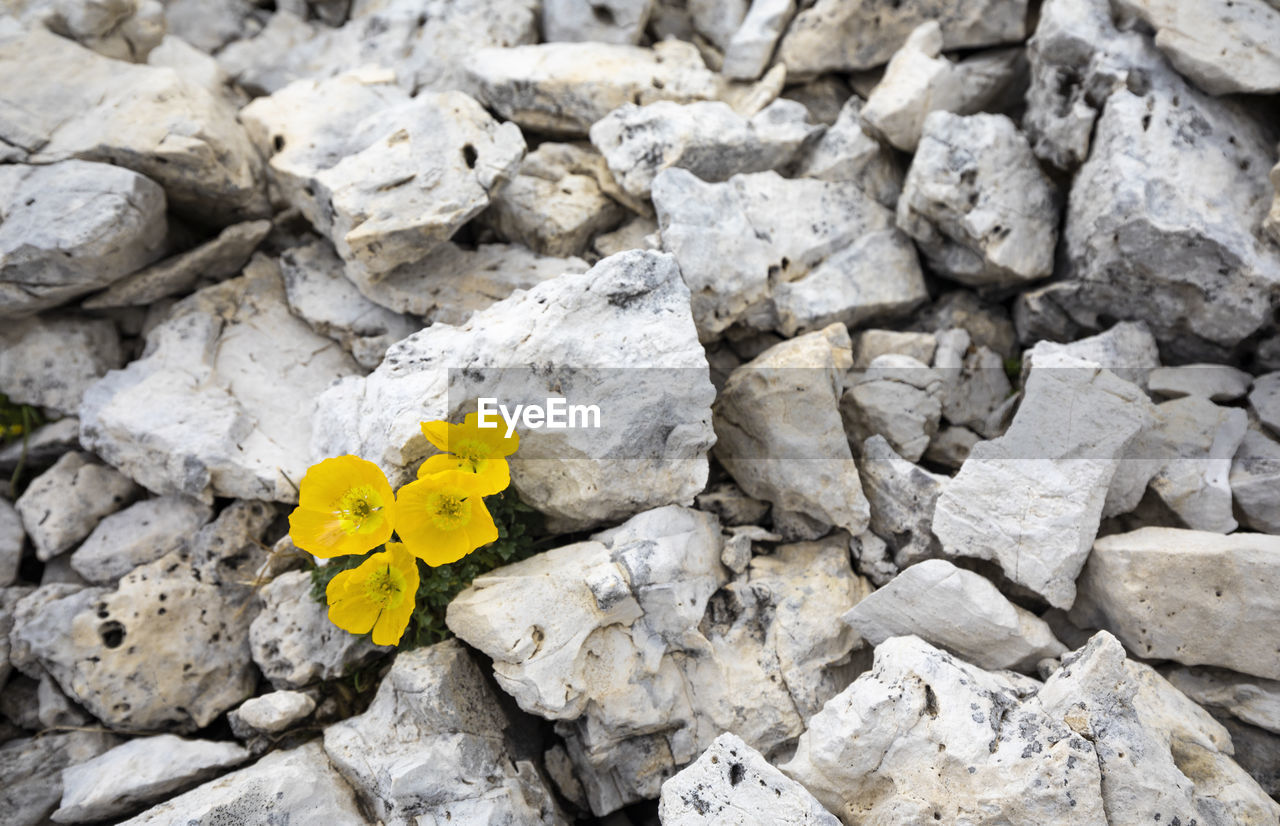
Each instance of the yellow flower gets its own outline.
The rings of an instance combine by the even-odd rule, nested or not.
[[[419,580],[417,562],[400,543],[387,543],[387,550],[373,555],[354,569],[337,574],[327,586],[326,595],[329,606],[328,617],[335,625],[354,634],[372,633],[372,642],[378,645],[395,645],[400,641],[414,611]]]
[[[507,487],[510,481],[509,469],[505,457],[514,453],[519,448],[519,436],[513,433],[509,439],[505,434],[505,424],[499,420],[495,428],[479,428],[477,413],[467,414],[462,425],[442,421],[422,422],[421,428],[424,435],[432,445],[445,453],[429,457],[418,469],[418,478],[423,479],[434,474],[449,471],[460,471],[472,474],[480,481],[481,495],[498,493]]]
[[[290,536],[297,547],[323,558],[364,553],[391,539],[395,520],[395,503],[391,486],[382,471],[374,464],[354,456],[347,455],[325,460],[311,467],[300,483],[299,505],[290,516]]]
[[[483,500],[484,482],[478,475],[458,470],[447,470],[424,477],[401,488],[397,498],[397,532],[409,551],[432,567],[454,562],[476,549],[499,538],[497,528]]]

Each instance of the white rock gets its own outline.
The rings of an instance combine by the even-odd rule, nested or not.
[[[171,207],[218,226],[264,215],[268,210],[260,160],[228,104],[169,69],[130,64],[98,55],[66,39],[38,29],[27,33],[0,34],[0,71],[9,81],[0,92],[0,140],[20,150],[18,159],[41,164],[73,158],[120,164],[162,185]]]
[[[254,764],[218,778],[158,805],[122,823],[131,826],[214,826],[225,823],[287,823],[293,826],[367,826],[368,821],[362,813],[351,788],[329,762],[320,743],[312,742],[294,749],[270,753]]]
[[[47,732],[37,737],[17,739],[0,745],[0,774],[6,779],[0,790],[0,811],[5,812],[5,823],[14,826],[35,826],[48,822],[48,817],[57,807],[62,791],[61,770],[94,757],[115,745],[119,738],[100,732],[72,731],[63,733]]]
[[[687,0],[686,5],[693,28],[700,34],[722,51],[728,46],[734,34],[741,25],[751,4],[749,0]]]
[[[335,342],[317,334],[289,311],[278,270],[271,260],[258,256],[242,276],[199,291],[173,307],[166,319],[150,333],[144,357],[108,375],[88,389],[80,413],[82,443],[157,494],[180,494],[209,503],[216,496],[296,502],[296,487],[310,463],[308,416],[315,398],[337,378],[358,372],[357,365]]]
[[[1176,667],[1164,671],[1163,675],[1177,689],[1200,705],[1221,710],[1243,721],[1275,733],[1280,733],[1280,681],[1255,678],[1222,669]]]
[[[1226,534],[1238,526],[1232,514],[1232,492],[1229,481],[1232,461],[1248,429],[1248,416],[1242,409],[1219,407],[1203,397],[1190,396],[1162,403],[1156,407],[1158,420],[1155,430],[1145,435],[1139,442],[1141,451],[1152,453],[1161,464],[1150,483],[1151,488],[1188,528]]]
[[[249,759],[249,752],[236,743],[186,739],[167,734],[132,739],[89,760],[63,769],[61,806],[51,817],[57,823],[82,823],[117,818],[221,773]]]
[[[1116,9],[1140,18],[1155,30],[1155,44],[1181,73],[1206,92],[1216,95],[1237,93],[1256,94],[1274,94],[1280,91],[1280,8],[1263,0],[1211,0],[1207,2],[1184,4],[1169,0],[1117,0]]]
[[[1055,187],[1041,170],[1024,137],[1007,116],[983,114],[964,116],[936,110],[924,118],[923,133],[897,205],[897,224],[917,241],[923,255],[939,273],[971,286],[1023,284],[1051,274],[1058,222]]]
[[[1074,581],[1092,546],[1111,481],[1127,446],[1153,419],[1152,407],[1141,390],[1092,363],[1062,355],[1038,357],[1024,387],[1025,397],[1007,432],[1000,438],[976,444],[960,471],[939,496],[932,528],[947,555],[972,556],[997,562],[1010,579],[1038,593],[1056,607],[1069,608],[1075,597]]]
[[[4,685],[13,667],[10,662],[10,641],[9,637],[14,623],[14,615],[18,602],[29,595],[34,589],[28,586],[14,586],[10,587],[0,587],[0,686]]]
[[[149,52],[159,44],[164,33],[163,5],[154,0],[10,0],[6,10],[28,25],[37,24],[108,57],[123,61],[146,62]]]
[[[664,826],[698,826],[702,824],[722,824],[726,826],[839,826],[839,820],[829,813],[803,786],[787,777],[767,762],[761,754],[733,734],[727,733],[718,737],[696,761],[663,783],[659,807],[659,817]]]
[[[508,717],[466,649],[454,640],[398,655],[366,713],[326,728],[323,749],[379,821],[394,824],[459,822],[466,823],[556,824],[565,822],[550,790],[532,762],[514,756],[502,733],[516,722]]]
[[[856,95],[850,95],[840,108],[834,122],[801,160],[796,169],[796,175],[830,181],[855,181],[878,202],[891,209],[895,207],[901,191],[903,171],[889,148],[867,134],[859,120],[864,102]]]
[[[981,668],[1031,671],[1041,659],[1060,656],[1067,651],[1043,620],[1009,601],[985,578],[940,559],[929,559],[907,568],[886,585],[862,600],[841,618],[873,646],[892,637],[914,635],[951,652]]]
[[[892,448],[910,462],[919,461],[937,429],[942,410],[943,379],[938,373],[910,356],[895,354],[885,354],[875,358],[866,369],[850,376],[850,386],[842,395],[840,407],[843,420],[851,441],[861,443],[873,435],[883,436]]]
[[[882,436],[877,434],[863,441],[858,465],[863,488],[870,505],[870,529],[877,536],[886,538],[895,568],[903,568],[925,559],[941,556],[941,548],[931,529],[937,499],[950,478],[931,473],[901,457]]]
[[[81,452],[71,452],[64,455],[48,470],[35,479],[15,504],[39,559],[46,561],[69,549],[89,534],[102,518],[117,511],[138,494],[138,486],[113,468],[92,462],[92,455]]]
[[[575,0],[546,0],[542,5],[542,32],[546,42],[567,41],[589,41],[609,43],[635,44],[641,39],[655,0],[596,0],[592,3]]]
[[[1249,405],[1260,421],[1275,434],[1280,436],[1280,372],[1274,372],[1255,378],[1253,388],[1248,397]]]
[[[1269,176],[1272,188],[1276,191],[1276,195],[1272,201],[1271,208],[1263,222],[1263,227],[1276,242],[1280,242],[1280,161],[1272,168]]]
[[[249,699],[227,715],[234,732],[243,737],[255,733],[276,733],[284,731],[304,719],[315,710],[316,702],[312,697],[297,691],[281,690]]]
[[[643,105],[661,100],[684,102],[719,98],[718,78],[706,68],[694,45],[682,41],[670,40],[657,43],[653,48],[600,43],[547,43],[502,49],[488,48],[475,51],[466,64],[467,76],[466,87],[486,106],[524,128],[564,135],[585,136],[592,124],[625,103]]]
[[[927,365],[932,363],[938,342],[936,334],[919,332],[903,332],[890,330],[870,329],[861,331],[853,335],[854,370],[868,367],[877,356],[888,354],[897,354],[909,356]]]
[[[889,7],[845,3],[840,0],[819,0],[798,14],[780,43],[777,58],[796,77],[815,75],[823,72],[870,69],[885,64],[918,26],[929,20],[937,20],[941,27],[944,47],[949,50],[1020,41],[1025,36],[1026,8],[1025,0],[955,0],[946,3],[917,0]]]
[[[726,77],[743,80],[755,80],[765,71],[774,53],[777,42],[786,30],[796,10],[796,0],[753,0],[739,26],[726,45],[721,73]]]
[[[231,88],[230,78],[214,58],[176,35],[166,33],[159,44],[147,54],[146,63],[151,66],[172,69],[185,79],[205,89],[215,96],[223,96],[234,103],[244,103],[238,92]]]
[[[844,432],[838,407],[843,374],[852,364],[849,336],[843,325],[837,324],[776,345],[754,360],[733,371],[715,403],[716,458],[748,495],[772,503],[776,511],[796,511],[825,524],[838,526],[856,535],[867,528],[870,512]]]
[[[1280,570],[1280,537],[1243,533],[1227,535],[1171,528],[1149,527],[1098,539],[1079,580],[1080,601],[1070,614],[1079,627],[1108,627],[1137,655],[1152,659],[1171,659],[1186,665],[1216,665],[1271,679],[1280,679],[1280,653],[1275,642],[1280,636],[1280,607],[1275,598]]]
[[[656,221],[650,217],[637,215],[622,224],[618,229],[597,235],[592,242],[592,250],[601,258],[634,249],[645,250],[656,250],[660,248],[660,241]]]
[[[1203,397],[1215,402],[1232,401],[1243,397],[1248,391],[1252,382],[1252,376],[1243,370],[1223,364],[1194,364],[1171,367],[1162,367],[1152,370],[1147,380],[1147,389],[1154,395],[1172,398],[1190,396]]]
[[[45,408],[63,416],[75,414],[87,386],[111,369],[121,367],[124,358],[118,333],[111,321],[98,319],[46,317],[26,319],[9,324],[0,334],[0,389],[11,401]]]
[[[0,450],[0,473],[12,474],[19,464],[33,470],[50,466],[65,453],[79,448],[79,423],[76,417],[66,417],[34,429],[25,440],[17,440]]]
[[[252,14],[253,10],[250,0],[230,0],[215,5],[203,3],[198,0],[167,0],[164,7],[166,28],[168,33],[179,37],[204,52],[213,53],[233,39],[246,35],[250,29],[255,29],[261,25],[259,19]]]
[[[722,182],[737,174],[773,170],[786,166],[821,134],[821,128],[806,123],[807,111],[795,101],[777,100],[750,118],[743,117],[722,101],[703,101],[688,103],[660,101],[641,106],[627,102],[593,124],[590,129],[591,142],[602,152],[616,181],[631,197],[648,201],[654,179],[662,170],[673,167],[688,170],[703,181]]]
[[[373,369],[380,363],[388,347],[424,326],[409,316],[397,313],[366,298],[344,272],[342,263],[328,243],[317,239],[303,245],[289,248],[280,256],[279,265],[288,304],[294,313],[309,323],[315,331],[336,341],[364,368]]]
[[[545,404],[548,396],[565,396],[568,404],[600,404],[607,426],[596,429],[557,430],[521,428],[521,450],[511,458],[512,481],[524,501],[566,525],[582,527],[620,519],[641,510],[670,502],[689,503],[706,484],[706,453],[714,438],[709,415],[714,392],[689,311],[689,293],[671,256],[634,250],[604,259],[585,274],[564,274],[472,315],[464,326],[434,325],[392,346],[381,366],[365,379],[347,379],[323,394],[317,403],[312,446],[315,458],[352,453],[379,464],[395,483],[407,481],[418,462],[432,451],[421,432],[420,421],[455,420],[475,410],[478,396],[502,398],[504,404]],[[547,366],[551,371],[490,369],[514,364]],[[556,374],[572,367],[573,385],[562,388]]]
[[[972,345],[970,335],[963,329],[949,329],[937,334],[938,347],[933,360],[933,372],[941,378],[942,415],[950,424],[968,427],[985,437],[993,438],[1002,434],[1007,423],[1002,418],[1002,407],[1011,400],[1012,386],[1005,372],[1004,363],[999,355],[984,345]]]
[[[134,172],[114,166],[74,160],[42,166],[15,164],[0,166],[0,212],[6,216],[0,230],[0,318],[26,315],[64,302],[114,282],[161,256],[166,232],[165,194],[155,182]],[[29,329],[10,328],[3,341],[6,350],[13,348]],[[5,384],[21,381],[17,366],[5,365]],[[8,138],[0,115],[0,142]],[[2,64],[4,43],[0,42],[0,60]]]
[[[497,123],[477,102],[461,92],[425,92],[413,98],[393,83],[394,75],[373,69],[321,81],[298,81],[265,98],[259,98],[241,110],[241,118],[263,155],[285,199],[300,210],[315,227],[330,239],[355,277],[374,280],[398,266],[418,261],[488,205],[491,196],[512,177],[526,149],[517,126]]]
[[[6,499],[0,497],[0,588],[8,587],[16,581],[25,538],[25,532],[20,516],[12,504]],[[7,639],[7,632],[0,635],[0,639]],[[3,684],[3,674],[0,674],[0,684]]]
[[[931,20],[917,27],[889,62],[883,77],[872,91],[860,113],[860,121],[871,132],[904,152],[915,153],[926,118],[930,112],[941,110],[966,115],[981,111],[1010,84],[1019,55],[1018,50],[1002,50],[955,63],[941,55],[943,44],[942,30],[936,20]]]
[[[1233,499],[1244,524],[1257,531],[1280,535],[1280,443],[1258,430],[1250,429],[1245,434],[1232,462],[1229,479]]]
[[[279,576],[259,590],[262,608],[249,626],[249,638],[253,659],[264,675],[278,689],[300,688],[320,681],[341,678],[350,670],[392,649],[373,645],[366,636],[350,634],[334,625],[328,618],[327,606],[311,597],[312,578],[307,571],[290,571]]]
[[[85,540],[71,555],[70,562],[73,569],[91,583],[102,585],[112,584],[139,565],[151,562],[182,546],[202,527],[212,519],[212,511],[209,505],[178,496],[165,496],[141,501],[102,519]]]
[[[1037,358],[1052,358],[1063,355],[1096,363],[1123,379],[1143,388],[1147,387],[1150,374],[1160,366],[1158,345],[1147,324],[1141,321],[1117,323],[1102,333],[1065,344],[1049,341],[1039,341],[1023,355],[1024,381],[1026,372],[1035,366]]]
[[[926,450],[924,459],[946,468],[957,470],[962,466],[976,444],[984,439],[966,427],[946,425],[941,427]]]

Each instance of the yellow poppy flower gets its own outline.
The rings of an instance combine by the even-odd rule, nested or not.
[[[417,562],[400,543],[388,543],[387,550],[373,555],[354,569],[337,574],[327,586],[326,597],[329,604],[328,618],[336,625],[354,634],[362,634],[372,631],[372,642],[378,645],[396,645],[401,639],[414,611],[419,580]]]
[[[519,446],[518,433],[507,438],[504,423],[499,422],[497,427],[487,429],[478,427],[478,413],[467,414],[462,425],[439,421],[421,423],[422,432],[431,444],[445,453],[429,457],[418,469],[418,479],[448,471],[462,471],[475,475],[481,482],[481,496],[498,493],[507,487],[510,481],[509,468],[505,457],[515,453]]]
[[[300,482],[299,505],[290,516],[290,536],[297,547],[323,558],[364,553],[391,539],[395,521],[395,503],[391,486],[382,471],[374,464],[354,456],[347,455],[325,460],[311,467]]]
[[[397,498],[397,532],[409,551],[432,567],[454,562],[476,549],[499,538],[497,528],[483,500],[484,482],[477,475],[457,470],[448,470],[419,479],[400,488]]]

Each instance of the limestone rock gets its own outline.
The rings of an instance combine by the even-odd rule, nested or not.
[[[237,736],[244,738],[254,734],[263,733],[269,734],[282,732],[309,716],[315,710],[316,702],[312,697],[296,691],[280,690],[249,699],[228,714],[228,720]]]
[[[368,822],[362,813],[351,788],[330,763],[318,741],[291,750],[273,752],[252,765],[206,783],[122,822],[121,826],[165,826],[179,822],[189,826],[214,826],[225,823],[288,823],[294,826],[365,826]]]
[[[14,623],[14,616],[18,602],[31,594],[34,589],[27,586],[13,586],[9,587],[0,587],[0,686],[4,686],[12,668],[10,661],[10,641],[9,637]]]
[[[712,486],[706,491],[695,497],[697,509],[715,514],[721,523],[725,527],[752,525],[761,521],[769,510],[769,503],[750,497],[732,481]]]
[[[48,816],[57,807],[62,791],[61,770],[94,757],[112,747],[119,739],[111,735],[98,732],[71,731],[63,733],[48,732],[38,737],[17,739],[0,745],[0,773],[5,779],[0,795],[0,810],[5,811],[5,823],[14,826],[35,826],[48,822]]]
[[[479,667],[459,642],[450,641],[398,655],[367,712],[326,728],[323,749],[381,823],[400,825],[427,822],[554,824],[565,822],[552,794],[533,763],[514,756],[502,734],[512,723],[485,681]]]
[[[1247,723],[1280,734],[1280,681],[1254,678],[1222,669],[1176,667],[1164,671],[1163,675],[1177,689],[1200,705],[1221,710]]]
[[[946,554],[995,560],[1010,579],[1037,592],[1053,606],[1068,608],[1075,598],[1075,580],[1093,544],[1109,486],[1127,446],[1153,419],[1152,407],[1139,389],[1090,362],[1059,355],[1038,357],[1026,381],[1024,399],[1007,432],[999,438],[976,444],[960,471],[939,496],[932,527]]]
[[[213,53],[232,40],[244,36],[261,25],[260,20],[252,14],[253,8],[250,0],[228,0],[224,3],[207,4],[197,0],[167,0],[164,7],[166,31],[179,37],[204,52]]]
[[[982,438],[967,427],[946,425],[941,427],[930,443],[923,458],[942,467],[957,470],[962,466],[974,447]]]
[[[203,740],[190,740],[167,734],[129,740],[87,761],[63,770],[61,807],[51,817],[57,823],[95,822],[125,815],[223,772],[247,760],[250,753],[238,744]]]
[[[634,46],[599,43],[547,43],[502,49],[478,49],[466,63],[467,86],[484,105],[525,128],[568,136],[586,136],[592,124],[625,103],[642,105],[666,99],[681,103],[719,98],[716,76],[706,68],[694,45],[673,39],[657,43],[652,49]]]
[[[951,0],[947,2],[924,0],[886,7],[830,0],[819,0],[798,14],[778,47],[778,61],[785,64],[796,77],[815,75],[823,72],[871,69],[886,63],[919,25],[929,20],[937,20],[941,28],[944,48],[949,50],[1020,41],[1025,33],[1026,3],[1022,0]]]
[[[955,289],[942,294],[939,298],[920,313],[909,329],[938,333],[950,329],[962,329],[969,334],[971,344],[975,346],[985,346],[1005,358],[1012,358],[1018,355],[1018,335],[1007,311],[999,305],[982,299],[971,289]]]
[[[704,37],[722,51],[727,47],[733,35],[742,24],[750,5],[749,0],[687,0],[687,9],[693,29]]]
[[[49,467],[64,454],[80,448],[78,418],[67,417],[44,425],[32,431],[27,439],[15,441],[0,450],[0,473],[12,474],[19,464],[35,472]]]
[[[1256,378],[1253,388],[1248,397],[1249,404],[1260,421],[1275,434],[1280,436],[1280,372],[1273,372]]]
[[[267,206],[260,160],[228,104],[169,69],[130,64],[100,56],[64,38],[39,30],[0,36],[0,71],[9,81],[0,94],[0,141],[18,149],[17,160],[43,164],[73,158],[119,164],[163,186],[170,207],[221,226],[266,214]]]
[[[970,335],[964,329],[950,329],[937,334],[938,345],[933,360],[933,371],[941,380],[942,417],[950,424],[968,427],[985,437],[993,438],[1002,434],[1007,424],[1003,417],[1004,406],[1011,401],[1012,388],[999,355],[984,345],[972,345]]]
[[[46,561],[69,549],[90,533],[102,518],[118,510],[139,493],[136,485],[114,469],[94,462],[88,453],[71,452],[64,455],[47,471],[35,479],[15,504],[39,559]]]
[[[1223,364],[1193,364],[1173,367],[1161,367],[1153,370],[1148,378],[1147,387],[1150,393],[1168,398],[1179,398],[1189,396],[1206,398],[1215,402],[1226,402],[1242,398],[1248,392],[1253,378],[1245,371]]]
[[[937,336],[931,333],[909,332],[875,329],[861,330],[853,336],[854,369],[867,368],[876,357],[887,354],[897,354],[909,356],[927,365],[932,363],[938,342]]]
[[[200,291],[175,305],[165,320],[150,332],[144,357],[108,375],[89,388],[80,411],[82,443],[155,493],[183,495],[209,503],[214,496],[296,501],[296,485],[310,464],[308,416],[315,398],[337,378],[358,372],[356,364],[336,343],[317,334],[290,312],[277,268],[271,260],[259,257],[238,277]]]
[[[698,826],[702,824],[723,824],[727,826],[838,826],[839,822],[803,786],[787,777],[767,762],[761,754],[733,734],[727,733],[719,736],[697,760],[664,783],[659,804],[659,816],[664,826]]]
[[[738,114],[728,104],[718,101],[683,103],[660,101],[641,106],[626,102],[590,127],[591,142],[603,153],[613,175],[624,191],[643,202],[649,200],[653,181],[662,170],[673,167],[687,170],[705,182],[722,182],[737,174],[766,171],[784,167],[821,134],[821,129],[808,124],[803,106],[793,101],[777,100],[749,119]]]
[[[917,241],[925,258],[940,273],[971,286],[1020,284],[1046,277],[1052,270],[1058,220],[1054,187],[1039,167],[1025,139],[1007,116],[983,114],[964,116],[936,110],[925,117],[922,137],[905,181],[897,209],[897,224]]]
[[[635,44],[641,39],[655,0],[596,0],[592,3],[575,0],[545,0],[542,9],[542,31],[546,42],[569,41],[590,41],[608,43]]]
[[[0,319],[25,315],[64,302],[107,285],[160,257],[166,233],[165,194],[157,184],[140,174],[105,164],[71,160],[40,166],[13,164],[0,166],[0,213],[5,216],[0,232]],[[35,333],[19,326],[5,333],[5,350],[16,346],[18,339]],[[17,379],[14,366],[5,366],[6,384]],[[11,139],[0,115],[0,142]],[[0,41],[0,66],[5,45]]]
[[[25,538],[25,531],[20,516],[12,504],[6,499],[0,498],[0,588],[6,588],[16,581]],[[0,638],[7,637],[7,633],[0,634]],[[4,676],[0,673],[0,685]]]
[[[212,510],[208,505],[179,496],[167,496],[142,500],[101,520],[85,540],[70,556],[71,567],[89,582],[100,585],[112,584],[139,565],[151,562],[178,548],[213,518]]]
[[[164,33],[163,5],[156,0],[19,0],[12,0],[6,4],[6,10],[28,25],[39,24],[55,33],[76,41],[95,52],[120,61],[146,62],[149,52],[159,44]]]
[[[749,496],[772,502],[775,511],[797,511],[828,525],[839,526],[856,535],[867,527],[870,512],[842,426],[838,405],[844,371],[851,367],[850,341],[843,325],[835,324],[823,330],[780,343],[757,358],[733,371],[715,403],[716,458]]]
[[[261,152],[270,159],[269,167],[286,200],[298,208],[319,231],[331,239],[339,255],[360,278],[373,280],[403,264],[418,261],[488,205],[491,196],[513,176],[526,147],[517,127],[496,122],[477,102],[461,92],[425,92],[413,98],[393,84],[394,76],[376,69],[320,81],[299,81],[244,108],[240,116]]]
[[[262,608],[249,626],[249,638],[253,659],[264,675],[278,689],[297,689],[319,681],[340,678],[353,668],[376,658],[390,649],[373,645],[366,636],[353,635],[337,627],[329,620],[326,605],[311,598],[311,576],[306,571],[291,571],[278,576],[259,591]]]
[[[1031,671],[1041,659],[1060,656],[1067,651],[1043,620],[1009,601],[985,578],[940,559],[930,559],[908,567],[893,580],[854,606],[842,619],[874,646],[892,637],[914,635],[951,652],[981,668]]]
[[[875,358],[860,375],[850,377],[850,386],[842,395],[840,407],[843,421],[851,441],[859,443],[875,435],[883,436],[892,448],[909,462],[919,461],[937,429],[942,410],[941,398],[943,387],[942,377],[926,365],[909,356],[897,354],[885,354]]]
[[[1184,397],[1157,405],[1158,424],[1155,431],[1144,436],[1140,443],[1144,451],[1152,452],[1161,465],[1149,485],[1186,526],[1195,530],[1228,533],[1238,526],[1232,514],[1232,492],[1229,481],[1232,461],[1247,431],[1248,421],[1244,410],[1217,406],[1203,397]]]
[[[476,409],[478,397],[502,398],[504,404],[546,404],[547,396],[565,396],[568,404],[607,404],[608,427],[562,430],[522,428],[520,451],[511,458],[512,481],[524,501],[566,525],[582,527],[617,520],[643,509],[671,502],[688,503],[706,485],[706,453],[713,439],[709,411],[714,392],[689,311],[689,294],[671,255],[633,250],[603,260],[586,273],[561,275],[476,313],[463,326],[434,325],[392,346],[381,366],[365,379],[346,379],[319,397],[314,424],[313,455],[317,458],[350,453],[378,463],[396,484],[406,482],[415,467],[431,450],[421,432],[420,422],[440,419],[457,420]],[[498,370],[508,365],[540,365],[547,370]]]
[[[895,568],[905,568],[922,560],[941,556],[941,548],[931,529],[937,499],[949,478],[931,473],[901,457],[881,435],[877,434],[863,441],[858,466],[865,493],[870,505],[870,529],[877,536],[886,538]]]
[[[828,181],[855,181],[878,202],[891,209],[895,208],[901,191],[903,172],[892,151],[867,133],[861,123],[861,113],[864,103],[857,95],[850,95],[840,108],[835,120],[797,165],[796,172],[798,176],[815,178]]]
[[[1160,367],[1160,361],[1158,345],[1147,324],[1142,321],[1117,323],[1102,333],[1063,344],[1050,341],[1040,341],[1024,354],[1023,362],[1024,380],[1026,371],[1034,367],[1038,359],[1052,359],[1063,356],[1094,362],[1117,376],[1142,388],[1147,388],[1150,374]]]
[[[637,215],[625,222],[615,230],[597,235],[592,242],[592,250],[601,258],[633,249],[654,250],[661,248],[656,221],[650,217]]]
[[[1280,535],[1280,443],[1258,430],[1250,429],[1245,434],[1233,459],[1229,476],[1229,482],[1233,499],[1244,524],[1257,531]]]
[[[725,46],[723,64],[720,71],[727,77],[742,80],[755,80],[765,71],[774,53],[777,42],[786,30],[796,10],[796,0],[753,0],[739,26]]]
[[[55,316],[25,319],[7,324],[0,334],[0,390],[13,402],[41,407],[61,415],[73,415],[78,408],[85,389],[109,370],[121,367],[124,360],[119,335],[113,324],[107,320]]]

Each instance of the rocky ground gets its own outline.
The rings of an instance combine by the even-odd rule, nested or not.
[[[4,0],[0,22],[0,387],[14,416],[0,470],[15,481],[0,502],[0,820],[5,824],[763,824],[1279,824],[1280,810],[1280,2],[1268,0],[225,0]],[[533,392],[571,392],[605,408],[605,426],[590,438],[528,431],[511,469],[519,496],[545,516],[544,552],[481,576],[448,606],[449,641],[394,653],[332,626],[284,521],[308,465],[326,456],[357,453],[402,484],[428,452],[417,423],[469,412],[477,374],[527,365]]]

